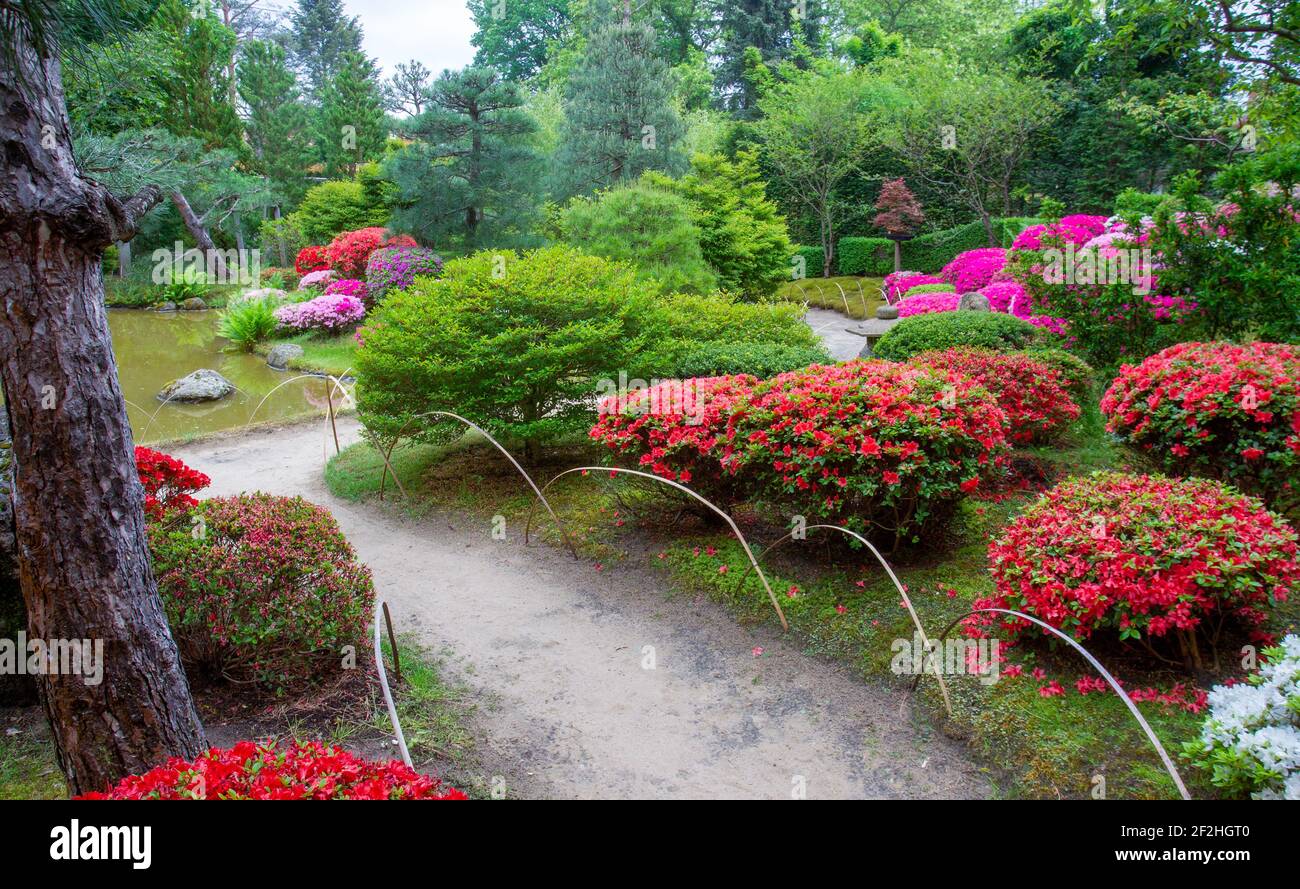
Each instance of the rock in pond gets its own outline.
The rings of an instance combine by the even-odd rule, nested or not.
[[[201,369],[168,384],[158,393],[158,400],[192,403],[219,400],[235,391],[235,386],[218,372],[208,369]]]
[[[204,300],[198,297],[192,297],[185,300],[181,303],[181,309],[188,311],[195,311],[208,309],[208,307]]]
[[[159,312],[176,312],[178,307],[174,301],[165,301],[154,306],[152,310]]]
[[[272,347],[267,355],[267,364],[274,370],[287,370],[291,360],[302,357],[304,350],[302,346],[291,343],[281,343]]]

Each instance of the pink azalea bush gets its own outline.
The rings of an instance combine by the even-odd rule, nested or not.
[[[332,280],[326,287],[324,291],[326,295],[340,294],[348,296],[352,296],[362,299],[366,293],[366,285],[364,281],[351,278]]]
[[[891,304],[903,297],[908,290],[915,287],[930,284],[946,283],[943,279],[920,272],[908,271],[899,271],[886,276],[883,283],[886,300]]]
[[[283,325],[298,330],[314,330],[335,331],[361,323],[366,314],[361,297],[342,293],[328,293],[305,302],[283,306],[275,310],[276,319]]]
[[[989,300],[990,306],[993,311],[1015,315],[1022,318],[1027,317],[1031,314],[1031,302],[1023,286],[1019,282],[1012,280],[993,281],[977,291]]]
[[[958,293],[977,291],[995,280],[995,275],[1002,271],[1007,261],[1007,251],[1002,248],[981,248],[960,253],[942,269],[940,276],[943,281],[952,284]]]
[[[959,297],[955,292],[924,292],[914,294],[906,297],[897,303],[899,318],[922,314],[957,310]]]
[[[299,282],[297,289],[304,290],[323,287],[339,276],[334,270],[326,268],[303,275]]]

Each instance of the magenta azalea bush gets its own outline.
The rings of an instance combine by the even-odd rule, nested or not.
[[[989,300],[990,306],[993,311],[1014,315],[1018,317],[1026,318],[1031,315],[1031,302],[1023,286],[1019,282],[1012,280],[1004,280],[991,283],[981,288],[978,292]]]
[[[958,293],[964,293],[976,291],[992,283],[1007,263],[1007,251],[1001,247],[975,249],[959,254],[941,270],[940,276],[943,281],[952,284]]]
[[[331,281],[324,290],[324,295],[332,295],[339,294],[364,299],[366,288],[365,282],[357,279],[345,278]]]
[[[1022,231],[1013,242],[1011,250],[1022,250],[1037,251],[1053,245],[1072,244],[1078,248],[1106,231],[1107,217],[1082,214],[1074,214],[1064,217],[1056,223],[1032,225]]]
[[[298,330],[312,330],[335,331],[359,324],[365,318],[365,310],[361,297],[342,293],[329,293],[302,303],[286,305],[275,310],[275,315],[280,324]]]
[[[365,272],[367,292],[366,298],[371,305],[380,300],[392,288],[404,290],[411,286],[417,276],[437,277],[441,272],[443,263],[441,258],[431,250],[417,247],[397,246],[377,250],[370,255]]]
[[[957,310],[959,296],[954,292],[927,292],[917,293],[907,296],[897,303],[898,313],[900,318],[914,315]]]
[[[883,283],[885,298],[891,304],[903,297],[907,291],[917,286],[946,283],[943,279],[920,272],[908,271],[899,271],[886,276]]]

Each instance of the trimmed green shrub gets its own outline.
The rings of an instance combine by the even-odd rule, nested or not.
[[[259,494],[205,500],[194,508],[204,533],[194,534],[190,521],[177,528],[162,522],[148,524],[153,568],[172,632],[187,667],[236,681],[258,681],[276,686],[321,675],[324,670],[337,669],[343,646],[365,646],[367,624],[372,614],[374,593],[370,570],[356,560],[355,553],[328,511],[302,499]]]
[[[883,359],[903,361],[922,352],[933,350],[943,350],[956,346],[972,346],[1006,352],[1025,350],[1038,340],[1039,329],[1020,318],[1002,313],[971,311],[954,311],[915,315],[902,319],[873,346],[873,355]]]
[[[840,238],[836,246],[836,258],[837,268],[840,275],[855,275],[873,277],[883,277],[894,271],[894,241],[888,238],[847,236]]]
[[[1095,379],[1095,371],[1087,362],[1072,353],[1060,348],[1046,347],[1032,349],[1026,353],[1033,359],[1050,367],[1057,372],[1063,385],[1080,406],[1092,395]]]
[[[958,255],[965,252],[990,246],[982,223],[977,221],[965,225],[921,235],[903,244],[902,251],[902,261],[904,268],[924,272],[936,272]],[[1024,228],[1042,221],[1034,218],[1016,217],[992,219],[995,237],[999,246],[1008,247],[1014,239]]]
[[[726,294],[697,295],[693,294],[666,294],[655,299],[653,309],[642,321],[644,335],[649,346],[657,351],[656,344],[674,342],[700,343],[705,342],[764,342],[813,348],[820,345],[820,339],[802,319],[802,305],[786,301],[760,304],[742,302]]]
[[[907,289],[904,293],[904,298],[918,294],[940,292],[955,292],[955,288],[952,284],[944,283],[932,283],[928,284],[920,284],[914,287]]]
[[[557,246],[528,252],[486,251],[445,263],[442,278],[418,278],[408,290],[392,290],[358,334],[362,344],[355,357],[358,380],[358,413],[369,431],[381,438],[405,434],[427,441],[444,441],[464,430],[458,423],[418,415],[433,410],[455,411],[494,433],[523,440],[530,458],[536,458],[539,444],[590,425],[590,399],[599,379],[639,372],[647,338],[640,332],[655,315],[659,292],[641,282],[630,265],[587,255],[571,247]]]
[[[821,346],[806,346],[767,342],[707,342],[703,343],[682,343],[680,352],[674,357],[672,369],[665,374],[672,378],[683,379],[741,374],[748,374],[762,378],[820,363],[828,363],[832,359]]]
[[[705,260],[701,247],[701,232],[692,219],[692,205],[687,199],[647,181],[612,188],[591,199],[576,199],[568,205],[559,222],[565,240],[590,254],[632,263],[642,280],[657,282],[666,289],[706,293],[717,287],[717,278]]]
[[[804,258],[804,278],[823,277],[824,259],[824,250],[819,246],[795,246],[794,255]]]
[[[389,210],[381,204],[376,204],[374,196],[369,194],[361,183],[353,181],[328,181],[314,186],[308,190],[299,206],[290,216],[307,244],[327,244],[341,232],[387,225]]]

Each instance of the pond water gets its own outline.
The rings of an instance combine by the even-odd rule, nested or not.
[[[279,387],[299,374],[295,371],[279,372],[268,367],[263,357],[250,353],[227,350],[228,342],[217,334],[217,312],[209,311],[168,313],[131,309],[110,309],[108,315],[120,381],[137,445],[237,428],[253,421],[257,423],[327,413],[328,379],[306,377]],[[238,388],[236,392],[218,401],[198,404],[162,403],[156,395],[167,383],[204,367],[217,371]],[[336,410],[342,398],[335,396]]]

